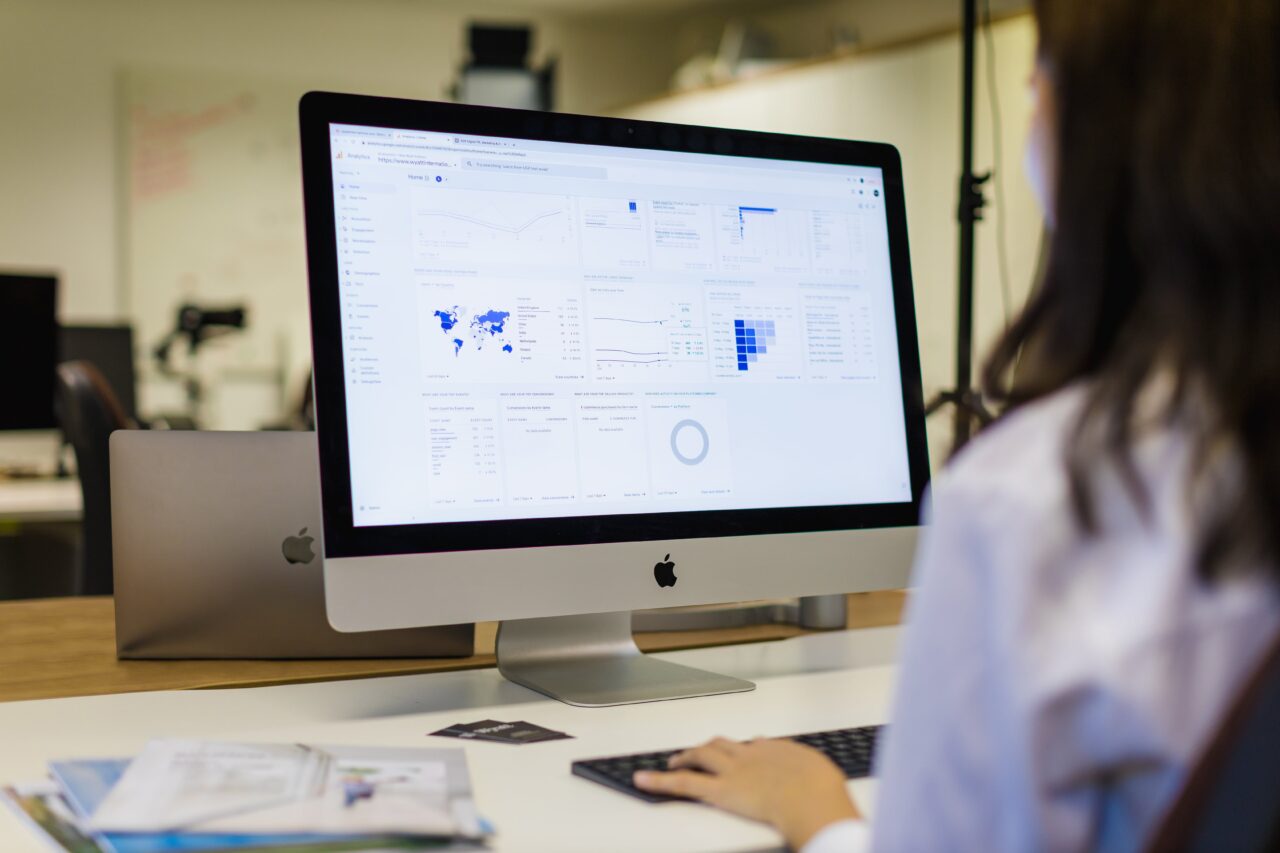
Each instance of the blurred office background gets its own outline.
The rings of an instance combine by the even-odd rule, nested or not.
[[[425,99],[540,100],[556,110],[892,142],[902,152],[926,396],[951,385],[954,371],[957,241],[955,220],[960,146],[960,2],[949,0],[515,0],[504,3],[419,0],[0,0],[0,273],[56,275],[58,319],[85,345],[132,353],[132,369],[103,354],[102,370],[139,420],[161,426],[236,429],[299,426],[310,364],[295,103],[310,88]],[[979,356],[1027,295],[1040,247],[1042,222],[1021,166],[1035,30],[1023,0],[980,2],[985,21],[978,45],[977,166],[995,172],[977,251],[976,339]],[[8,511],[0,488],[0,573],[44,559],[75,538],[73,514]],[[0,432],[0,470],[53,474],[62,437],[57,430]],[[929,433],[935,466],[946,457],[950,413],[934,416]],[[63,524],[48,553],[31,544],[41,524]],[[36,593],[0,578],[0,597]]]

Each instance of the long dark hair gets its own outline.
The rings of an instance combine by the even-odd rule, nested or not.
[[[985,390],[1010,410],[1078,382],[1086,387],[1086,404],[1070,441],[1067,462],[1077,520],[1091,532],[1100,528],[1091,486],[1101,460],[1116,462],[1140,506],[1147,504],[1133,461],[1138,396],[1159,378],[1173,390],[1160,415],[1188,426],[1193,443],[1193,489],[1221,471],[1208,463],[1229,449],[1237,479],[1203,518],[1198,568],[1209,579],[1232,567],[1265,564],[1280,577],[1280,3],[1272,0],[1035,0],[1040,33],[1039,59],[1056,99],[1057,193],[1045,276],[1029,304],[997,344],[984,370]]]

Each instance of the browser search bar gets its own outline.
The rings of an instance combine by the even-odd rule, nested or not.
[[[607,179],[607,169],[599,167],[576,166],[515,161],[511,162],[464,158],[461,163],[464,170],[499,173],[599,179]]]

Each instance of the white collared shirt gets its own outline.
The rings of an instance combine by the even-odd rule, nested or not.
[[[1092,538],[1080,530],[1071,508],[1063,451],[1084,397],[1079,386],[1030,405],[983,433],[933,484],[931,523],[921,539],[892,720],[880,758],[875,815],[869,825],[849,820],[831,826],[807,843],[803,853],[850,851],[1019,851],[1138,850],[1147,842],[1231,701],[1273,641],[1280,619],[1276,589],[1262,572],[1205,586],[1194,566],[1199,519],[1187,496],[1189,454],[1185,437],[1172,427],[1158,430],[1139,441],[1134,457],[1151,501],[1146,519],[1113,471],[1099,476],[1096,497],[1101,533]]]

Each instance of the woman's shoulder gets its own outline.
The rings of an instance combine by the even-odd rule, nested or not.
[[[1068,499],[1066,457],[1069,439],[1077,423],[1086,400],[1087,387],[1077,384],[1017,409],[985,429],[958,453],[935,479],[934,491],[986,501],[1011,501],[1014,506],[1029,510],[1038,505],[1064,502]],[[1027,498],[1036,499],[1028,505]]]
[[[1003,524],[1015,520],[1033,523],[1038,515],[1055,522],[1076,515],[1069,463],[1072,458],[1085,466],[1081,472],[1097,517],[1106,520],[1108,533],[1163,536],[1172,529],[1180,535],[1189,533],[1188,479],[1191,475],[1193,426],[1186,411],[1174,418],[1163,415],[1169,384],[1157,381],[1146,387],[1136,402],[1131,446],[1120,455],[1094,445],[1094,451],[1082,455],[1076,447],[1084,411],[1089,402],[1091,386],[1083,381],[1016,409],[979,434],[958,454],[935,481],[934,496],[945,493],[975,507],[987,507],[995,511]],[[1155,510],[1155,527],[1140,522],[1150,508]],[[1090,425],[1088,434],[1096,436],[1098,425]]]

